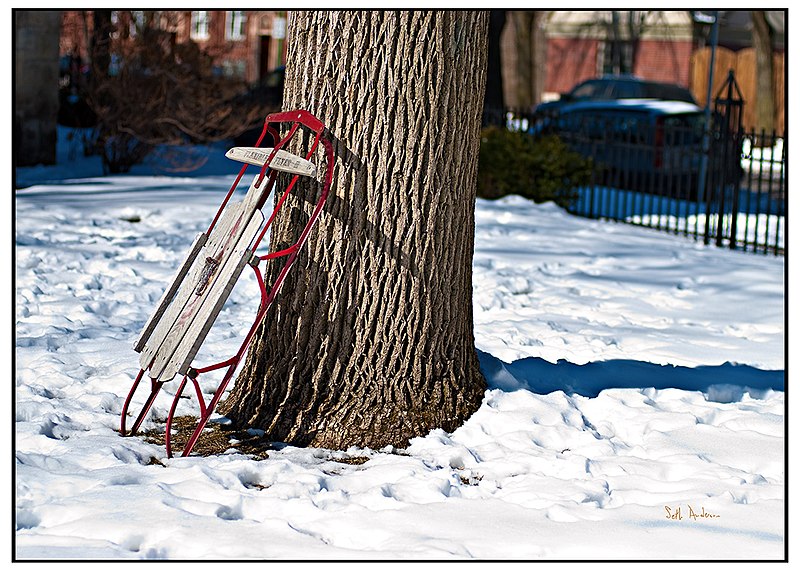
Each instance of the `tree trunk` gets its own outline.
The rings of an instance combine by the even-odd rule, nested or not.
[[[14,157],[15,166],[29,166],[39,164],[52,164],[56,163],[57,121],[59,106],[58,82],[59,74],[59,32],[61,21],[61,11],[28,10],[15,12],[15,83]]]
[[[514,11],[510,13],[514,21],[515,41],[517,52],[517,63],[516,67],[517,81],[517,105],[522,108],[529,109],[534,105],[533,81],[534,69],[533,46],[533,33],[535,21],[535,11]]]
[[[628,40],[630,45],[629,54],[629,59],[627,62],[627,73],[633,74],[637,68],[638,58],[641,45],[641,38],[645,23],[646,17],[646,12],[636,11],[629,11],[628,16]]]
[[[111,20],[111,10],[94,10],[94,23],[92,39],[90,49],[90,57],[92,65],[92,80],[98,83],[108,76],[111,60],[110,50],[111,36],[114,30]]]
[[[322,120],[335,138],[336,160],[333,189],[325,210],[253,343],[242,372],[221,411],[239,425],[262,428],[275,441],[332,448],[406,446],[409,439],[439,428],[452,432],[479,407],[485,386],[474,348],[471,273],[474,236],[474,207],[480,122],[485,84],[488,14],[484,12],[325,12],[294,12],[291,26],[284,109],[306,108]],[[310,210],[317,186],[301,185],[291,211],[278,219],[272,231],[270,250],[274,251],[292,243]],[[274,278],[277,268],[270,268],[266,279]]]
[[[775,112],[774,97],[773,60],[772,37],[771,29],[766,19],[764,11],[752,11],[753,33],[753,40],[756,56],[756,99],[755,127],[759,132],[762,128],[769,133],[774,127]]]
[[[506,10],[490,10],[487,52],[487,73],[484,106],[484,111],[495,112],[502,117],[505,107],[505,101],[503,89],[502,66],[501,37],[506,21]]]
[[[613,74],[619,74],[624,73],[621,39],[620,21],[619,12],[617,11],[611,11],[611,66]]]
[[[538,11],[512,11],[508,13],[513,24],[516,53],[516,64],[515,68],[516,80],[516,105],[522,109],[531,110],[537,106],[541,101],[544,90],[546,66],[545,62],[546,40],[542,23],[547,17],[548,12]]]
[[[546,73],[546,60],[547,40],[545,34],[545,24],[549,13],[545,11],[535,11],[532,26],[532,76],[531,80],[532,84],[531,88],[533,97],[531,106],[535,107],[542,102],[542,96],[545,90]]]

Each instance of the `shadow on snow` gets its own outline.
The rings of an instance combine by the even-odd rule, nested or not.
[[[541,358],[528,357],[507,364],[488,353],[478,350],[481,369],[490,388],[511,391],[523,389],[539,394],[546,394],[557,391],[589,397],[596,397],[602,390],[616,388],[647,388],[664,389],[671,388],[704,393],[711,402],[737,402],[748,392],[752,398],[761,398],[770,391],[784,391],[785,375],[784,370],[762,370],[750,366],[727,363],[721,365],[690,367],[656,364],[631,360],[611,360],[577,365],[561,360],[554,364]]]

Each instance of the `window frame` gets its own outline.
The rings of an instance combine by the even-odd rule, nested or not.
[[[190,37],[194,40],[205,40],[209,39],[210,28],[209,23],[209,11],[191,11],[190,32]]]
[[[246,32],[247,16],[245,11],[226,11],[226,23],[225,32],[226,40],[233,41],[240,41],[246,38]]]

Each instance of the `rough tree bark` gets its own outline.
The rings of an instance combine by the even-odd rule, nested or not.
[[[409,438],[423,435],[435,428],[453,431],[479,407],[485,386],[474,348],[471,273],[474,236],[474,207],[480,122],[485,84],[487,12],[330,12],[293,13],[290,36],[284,109],[306,108],[320,118],[334,135],[337,158],[332,195],[319,222],[255,340],[233,391],[220,410],[239,425],[262,428],[272,440],[330,448],[406,446]],[[302,186],[290,213],[276,221],[269,249],[279,250],[294,240],[318,186]]]

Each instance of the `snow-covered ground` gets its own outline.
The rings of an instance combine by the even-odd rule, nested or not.
[[[206,228],[237,168],[218,156],[199,172],[188,176],[169,176],[144,166],[125,176],[101,177],[95,160],[63,156],[59,167],[19,169],[16,196],[15,545],[17,558],[193,559],[264,558],[287,559],[783,559],[785,551],[784,259],[718,249],[652,230],[571,217],[551,204],[538,205],[513,197],[494,202],[478,200],[474,278],[475,337],[489,385],[481,408],[453,434],[437,430],[411,441],[405,449],[331,451],[278,446],[262,461],[231,451],[220,456],[167,459],[162,446],[117,434],[122,404],[138,365],[131,346],[196,233]],[[248,274],[238,285],[202,350],[208,359],[230,356],[252,319],[257,286]],[[165,418],[174,386],[155,405],[155,417]],[[195,399],[184,399],[178,414],[195,412]]]

